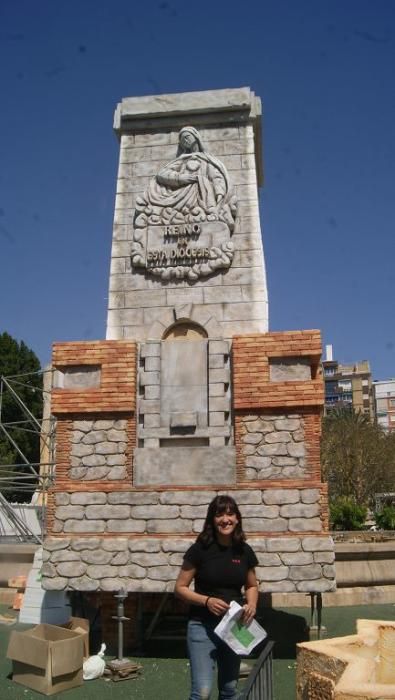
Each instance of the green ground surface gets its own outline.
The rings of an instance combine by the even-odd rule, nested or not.
[[[51,697],[68,700],[188,700],[189,674],[188,661],[183,655],[184,644],[173,645],[168,641],[154,643],[147,647],[145,657],[133,657],[143,665],[143,672],[139,679],[115,683],[101,679],[86,682],[82,686]],[[303,607],[289,609],[266,611],[264,623],[269,632],[270,637],[276,640],[276,657],[274,661],[274,678],[275,700],[295,700],[295,639],[304,637],[306,625],[310,623],[310,609]],[[333,637],[354,633],[356,618],[362,618],[395,620],[395,605],[364,606],[329,608],[323,611],[323,624],[326,628],[325,637]],[[6,657],[9,635],[13,629],[27,629],[29,625],[19,625],[7,626],[0,624],[0,700],[34,700],[44,696],[14,683],[11,679],[11,663]],[[4,606],[0,606],[0,613],[11,612]]]

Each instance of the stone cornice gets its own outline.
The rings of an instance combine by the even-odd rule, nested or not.
[[[260,98],[248,87],[213,90],[132,97],[123,98],[117,105],[114,115],[113,127],[119,139],[125,133],[147,132],[180,127],[190,124],[199,127],[221,124],[251,124],[254,130],[255,148],[258,183],[262,186],[263,178],[261,128],[262,107]]]

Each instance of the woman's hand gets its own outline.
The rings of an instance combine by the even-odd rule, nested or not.
[[[255,616],[256,612],[256,607],[251,604],[246,603],[243,607],[243,612],[241,618],[242,623],[246,625],[248,625],[252,620]]]
[[[221,599],[214,597],[209,597],[205,605],[209,611],[213,614],[217,616],[223,615],[229,609],[229,605]]]
[[[245,592],[246,602],[243,607],[243,613],[241,617],[242,623],[248,625],[252,620],[255,617],[258,600],[258,586],[254,567],[248,570],[246,579],[245,588]]]

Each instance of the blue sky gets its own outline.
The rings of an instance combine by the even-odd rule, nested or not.
[[[111,125],[116,103],[126,96],[243,86],[248,85],[263,99],[265,184],[261,196],[261,214],[268,279],[270,330],[321,328],[325,343],[333,343],[336,358],[344,362],[369,358],[375,379],[395,377],[395,338],[394,315],[395,281],[395,2],[391,0],[244,0],[159,1],[49,0],[2,0],[0,7],[0,85],[3,105],[0,111],[0,328],[31,346],[44,364],[49,361],[52,341],[104,338],[118,147]]]

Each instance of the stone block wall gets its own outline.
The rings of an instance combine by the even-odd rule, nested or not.
[[[133,459],[133,448],[136,438],[136,421],[134,413],[122,412],[110,414],[106,413],[74,413],[69,416],[64,415],[58,415],[56,429],[56,485],[76,483],[102,480],[115,481],[126,479],[130,482],[132,477]]]
[[[235,419],[238,473],[241,480],[257,480],[268,479],[272,480],[313,479],[320,480],[319,443],[321,429],[321,421],[319,411],[312,409],[301,409],[299,413],[284,413],[280,411],[258,411],[251,413],[244,411],[238,412]]]
[[[45,546],[44,565],[42,571],[44,587],[49,590],[69,589],[82,590],[118,590],[123,587],[129,591],[159,592],[172,590],[182,561],[182,555],[201,531],[208,504],[215,495],[225,491],[191,490],[153,492],[111,491],[77,493],[58,492],[55,497],[54,525],[51,532],[63,535],[47,539]],[[334,553],[330,538],[321,535],[323,524],[320,517],[320,503],[325,494],[318,489],[270,489],[226,490],[239,503],[243,516],[243,527],[259,559],[257,570],[261,592],[328,591],[334,586]]]
[[[245,457],[246,473],[246,479],[304,478],[306,473],[305,462],[304,422],[301,414],[264,414],[259,415],[249,415],[241,417],[242,431],[241,439],[243,444],[242,452]]]
[[[202,490],[188,491],[183,490],[173,491],[109,491],[67,492],[57,492],[55,496],[55,507],[51,532],[62,533],[78,532],[76,533],[115,534],[121,532],[143,534],[147,535],[159,533],[199,533],[202,529],[208,504],[219,491]],[[243,521],[245,531],[249,533],[265,533],[321,532],[324,526],[321,517],[321,502],[326,496],[325,489],[297,488],[284,490],[271,488],[263,490],[255,489],[234,490],[228,491],[243,507]]]
[[[70,455],[70,468],[69,475],[71,480],[120,480],[125,478],[127,474],[126,464],[127,460],[127,447],[128,435],[127,431],[128,419],[100,419],[94,420],[74,420],[70,437],[71,446]]]

